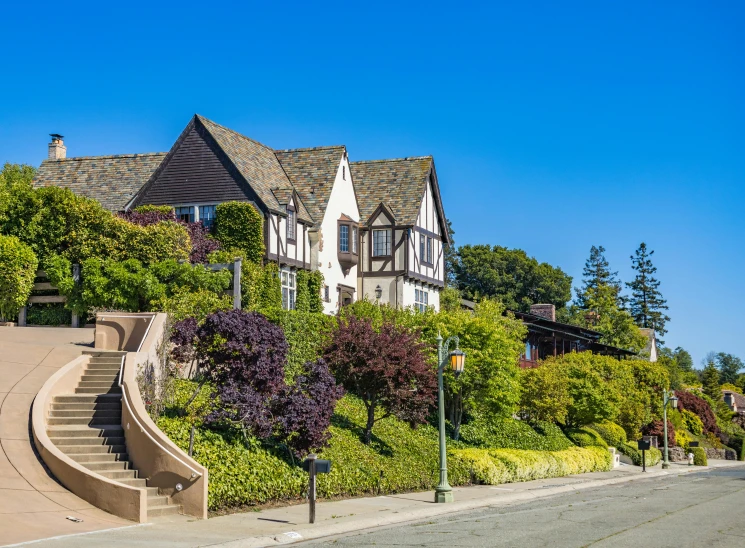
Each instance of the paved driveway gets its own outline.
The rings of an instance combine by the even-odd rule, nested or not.
[[[39,389],[52,374],[92,345],[94,333],[92,329],[0,327],[0,546],[8,544],[50,537],[98,530],[133,524],[93,507],[64,488],[49,475],[35,453],[29,427],[31,405]],[[82,524],[69,521],[66,516],[83,518]]]

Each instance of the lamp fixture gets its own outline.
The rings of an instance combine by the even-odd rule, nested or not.
[[[451,352],[449,356],[450,360],[450,364],[453,371],[457,379],[464,370],[465,358],[465,354],[460,349],[456,348],[455,350]]]
[[[377,285],[376,289],[375,287],[375,293],[376,299],[380,299],[382,296],[382,289],[380,285]]]

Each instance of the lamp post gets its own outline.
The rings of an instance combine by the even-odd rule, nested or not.
[[[445,414],[443,372],[449,363],[457,378],[463,371],[465,359],[465,354],[458,349],[459,337],[450,337],[443,343],[443,337],[438,333],[438,400],[439,422],[439,443],[440,477],[439,483],[435,489],[435,503],[454,502],[452,489],[449,484],[447,475]],[[450,342],[455,342],[456,349],[448,354]]]
[[[668,392],[668,389],[663,389],[663,419],[664,441],[664,458],[662,466],[663,469],[668,469],[670,466],[668,456],[668,440],[667,417],[667,405],[671,403],[673,408],[677,408],[678,399],[673,391]]]

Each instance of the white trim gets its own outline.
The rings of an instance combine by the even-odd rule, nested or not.
[[[192,467],[170,451],[159,442],[141,425],[133,411],[126,396],[126,390],[122,389],[122,399],[126,405],[129,412],[136,425],[140,428],[140,431],[145,433],[153,442],[170,456],[172,457],[192,471],[192,477],[200,476],[204,475]],[[122,388],[123,372],[126,355],[123,355],[121,360],[119,380],[118,385]]]

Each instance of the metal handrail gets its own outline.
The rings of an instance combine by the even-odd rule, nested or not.
[[[122,386],[123,380],[123,371],[126,355],[123,355],[121,360],[119,381],[118,384],[122,389],[122,398],[127,407],[129,413],[136,424],[140,429],[143,432],[159,447],[169,455],[192,471],[192,478],[204,476],[203,474],[192,467],[170,451],[151,435],[141,424],[138,420],[133,411],[126,396],[126,391]]]

